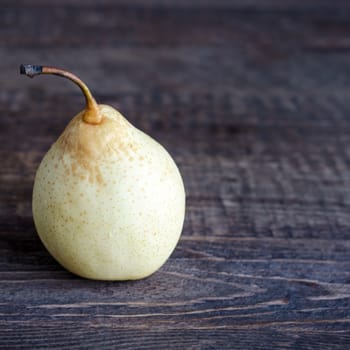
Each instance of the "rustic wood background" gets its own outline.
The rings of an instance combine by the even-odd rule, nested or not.
[[[0,14],[0,113],[0,349],[125,349],[347,349],[350,342],[350,2],[333,0],[217,0],[154,0],[94,1],[90,0],[20,1],[2,0]],[[146,280],[119,283],[89,281],[78,278],[61,268],[48,254],[36,235],[31,212],[31,193],[35,171],[43,155],[68,122],[84,105],[79,89],[69,82],[51,77],[41,77],[31,80],[18,74],[19,63],[49,64],[69,69],[83,78],[93,91],[98,101],[115,106],[134,124],[164,144],[175,158],[183,174],[187,192],[187,213],[182,239],[167,264]]]

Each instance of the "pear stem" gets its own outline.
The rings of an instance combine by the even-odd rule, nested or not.
[[[20,64],[20,74],[24,74],[31,78],[41,74],[51,74],[63,77],[68,79],[72,81],[79,86],[85,97],[86,101],[86,107],[83,116],[83,121],[90,124],[97,124],[101,123],[102,117],[98,105],[95,100],[86,84],[75,75],[67,71],[53,67],[41,66],[37,65],[25,64]]]

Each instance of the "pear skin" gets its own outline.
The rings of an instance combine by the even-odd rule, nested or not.
[[[174,161],[167,151],[156,141],[132,125],[115,109],[106,105],[99,105],[92,103],[93,108],[87,108],[74,117],[63,132],[44,157],[37,171],[34,184],[32,205],[34,222],[41,241],[53,257],[68,270],[82,277],[97,280],[133,280],[147,277],[159,269],[170,256],[179,240],[183,225],[185,213],[185,191],[181,175]]]

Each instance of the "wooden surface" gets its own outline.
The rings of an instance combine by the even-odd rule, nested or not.
[[[8,1],[1,1],[0,26],[1,87],[0,92],[1,129],[0,134],[0,349],[299,349],[346,349],[350,346],[350,1],[225,0],[133,1],[67,1]],[[83,106],[83,99],[76,87],[61,79],[42,77],[31,80],[17,74],[19,63],[45,63],[70,69],[87,82],[100,102],[115,106],[136,126],[160,141],[174,155],[183,175],[187,192],[187,212],[182,238],[170,259],[158,272],[145,280],[120,283],[87,281],[74,276],[63,269],[49,256],[37,237],[31,215],[31,193],[35,172],[43,155],[68,122]]]

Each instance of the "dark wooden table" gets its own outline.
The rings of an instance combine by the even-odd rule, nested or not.
[[[1,114],[0,149],[0,349],[167,349],[348,349],[350,345],[350,1],[283,0],[254,0],[102,1],[97,6],[93,0],[19,1],[2,0],[0,14],[0,108]],[[170,259],[158,272],[145,280],[119,283],[83,280],[65,271],[49,255],[38,238],[32,221],[31,196],[34,175],[41,158],[69,121],[83,106],[83,99],[78,89],[69,82],[51,77],[42,77],[30,80],[18,74],[19,63],[44,63],[69,69],[85,80],[99,101],[116,107],[136,126],[150,134],[169,149],[182,171],[187,191],[187,214],[182,238]]]

